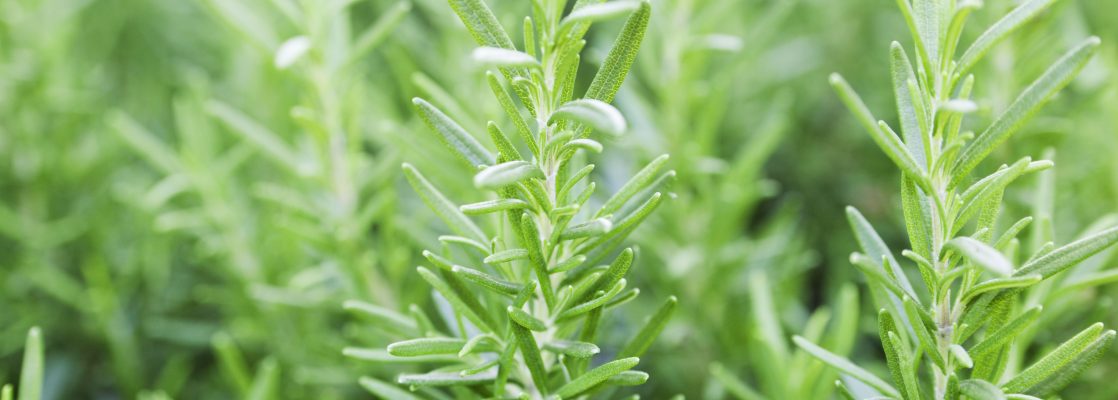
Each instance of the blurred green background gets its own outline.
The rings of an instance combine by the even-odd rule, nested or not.
[[[433,245],[441,227],[406,185],[398,165],[405,159],[416,165],[449,194],[473,189],[442,161],[448,155],[411,112],[410,98],[423,95],[457,116],[500,116],[500,107],[486,92],[482,68],[468,61],[473,42],[443,0],[221,0],[195,1],[95,0],[0,0],[0,382],[16,382],[24,336],[31,326],[41,326],[47,342],[47,399],[184,398],[244,398],[258,377],[278,377],[275,398],[364,398],[357,376],[391,377],[410,365],[347,360],[340,351],[345,345],[384,346],[393,335],[342,311],[341,302],[357,298],[406,313],[410,307],[433,308],[428,287],[414,274],[421,248]],[[804,331],[814,310],[852,297],[861,278],[846,260],[856,246],[841,208],[855,204],[897,250],[905,247],[895,169],[849,116],[825,82],[828,73],[840,71],[879,114],[891,109],[887,44],[909,36],[894,2],[879,0],[653,0],[653,19],[636,65],[615,102],[633,126],[628,136],[611,141],[596,172],[609,194],[652,157],[667,152],[678,175],[674,196],[635,237],[639,261],[632,277],[645,293],[617,314],[616,344],[669,294],[680,297],[680,312],[641,364],[653,377],[636,391],[649,397],[730,398],[742,382],[777,400],[804,383],[758,347],[760,308],[770,303],[786,335]],[[1085,72],[985,167],[1052,149],[1057,165],[1051,199],[1039,202],[1036,177],[1010,190],[1005,220],[1051,211],[1057,243],[1067,242],[1089,226],[1118,218],[1118,6],[1106,1],[1064,0],[998,47],[978,71],[976,123],[987,121],[1071,44],[1092,33],[1103,38],[1102,50]],[[1091,321],[1118,326],[1113,285],[1055,304],[1046,315],[1052,328],[1035,334],[1037,343],[1057,343]],[[1117,349],[1063,393],[1067,399],[1116,399]],[[974,37],[1018,2],[989,0],[973,15],[964,41]],[[509,32],[518,32],[528,1],[487,0]],[[583,62],[594,66],[603,56],[618,24],[592,30]],[[882,356],[873,335],[864,335],[848,350],[854,360],[880,367]],[[871,306],[862,301],[861,333],[875,330]],[[1116,257],[1110,252],[1090,260],[1086,268],[1112,267]],[[463,120],[468,131],[483,132],[484,120]]]

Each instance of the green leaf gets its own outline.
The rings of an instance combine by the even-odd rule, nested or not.
[[[524,364],[528,369],[534,383],[540,392],[546,393],[548,388],[547,383],[547,376],[539,349],[533,335],[530,331],[519,324],[510,324],[510,327],[515,337],[523,358]]]
[[[588,390],[612,377],[630,369],[636,366],[640,362],[639,358],[633,357],[628,358],[624,358],[609,362],[591,370],[560,387],[555,393],[554,399],[572,398]]]
[[[482,328],[492,330],[496,325],[491,319],[489,315],[470,290],[455,276],[446,271],[441,276],[423,267],[418,267],[417,270],[422,278],[444,297],[458,312],[476,325]]]
[[[963,151],[955,163],[949,187],[954,187],[994,149],[1010,137],[1018,129],[1053,95],[1069,83],[1078,73],[1096,51],[1100,42],[1099,38],[1091,37],[1066,53],[1019,95],[1007,109],[984,131],[973,140]]]
[[[671,318],[675,310],[678,301],[675,296],[670,296],[650,318],[645,323],[641,329],[625,346],[618,354],[622,357],[637,357],[643,355],[667,325]]]
[[[422,99],[413,97],[413,102],[421,118],[430,129],[439,135],[440,140],[471,166],[490,165],[496,164],[492,154],[486,149],[471,135],[456,122],[433,105]]]
[[[483,0],[448,0],[451,7],[462,21],[475,40],[479,45],[509,49],[514,49],[513,43],[507,32],[501,26],[493,13]]]
[[[1113,227],[1071,243],[1051,251],[1044,255],[1028,262],[1015,272],[1014,276],[1038,274],[1046,279],[1075,265],[1087,258],[1118,242],[1118,227]]]
[[[970,379],[959,382],[959,389],[961,393],[975,400],[1004,400],[1005,396],[1004,392],[994,384],[980,379]]]
[[[605,202],[599,210],[595,213],[595,217],[601,217],[612,214],[618,211],[638,193],[647,187],[655,178],[670,156],[666,154],[662,154],[654,159],[639,171]]]
[[[974,364],[969,354],[966,349],[961,346],[957,344],[951,344],[949,347],[949,351],[956,361],[958,361],[960,365],[966,368],[972,368]]]
[[[472,52],[471,56],[474,61],[486,65],[509,68],[520,67],[541,68],[540,62],[534,57],[528,54],[514,50],[496,47],[490,47],[486,46],[477,48]]]
[[[487,237],[476,224],[462,213],[457,207],[440,192],[417,170],[409,164],[404,163],[402,167],[408,182],[428,207],[432,209],[448,226],[453,231],[459,235],[473,238],[483,242],[488,242]]]
[[[710,375],[716,379],[730,395],[742,400],[762,400],[767,399],[733,373],[725,368],[722,364],[715,362],[710,365],[709,369]]]
[[[855,233],[856,238],[860,246],[866,254],[883,272],[888,274],[905,293],[915,299],[913,288],[907,277],[899,267],[898,263],[889,249],[873,227],[857,209],[848,206],[846,209],[848,221]],[[887,261],[889,270],[883,270],[887,267],[881,263],[883,259]]]
[[[968,352],[976,362],[988,355],[992,355],[996,351],[1012,341],[1019,334],[1032,324],[1041,313],[1042,306],[1035,306],[1028,309],[1003,326],[999,327],[997,331],[987,333],[983,340],[974,345]]]
[[[402,389],[395,385],[386,383],[370,377],[362,376],[358,381],[360,386],[375,396],[381,398],[388,399],[411,400],[422,400],[422,398],[414,395],[410,392]]]
[[[830,81],[840,98],[850,111],[854,113],[856,118],[871,135],[873,139],[883,151],[900,169],[911,177],[927,192],[931,192],[924,170],[907,150],[903,142],[890,130],[883,123],[879,124],[861,99],[841,76],[837,73],[831,75]]]
[[[1034,274],[1017,277],[996,278],[982,282],[974,286],[967,290],[963,297],[963,302],[966,303],[981,294],[997,290],[1026,287],[1038,283],[1043,279],[1040,275]]]
[[[525,209],[531,206],[527,203],[518,199],[498,199],[463,205],[459,209],[466,215],[481,215],[495,212],[511,210]]]
[[[536,140],[526,122],[524,117],[516,106],[512,99],[502,86],[496,75],[491,73],[487,73],[487,79],[491,89],[501,106],[505,111],[508,116],[513,122],[521,139],[525,141],[533,154],[539,156],[539,149]]]
[[[913,15],[920,41],[925,47],[927,60],[934,68],[939,65],[940,55],[939,49],[941,41],[940,29],[941,25],[940,18],[940,11],[939,7],[941,2],[937,0],[912,0],[913,5],[912,7]],[[934,73],[932,70],[926,73]]]
[[[114,112],[109,114],[108,120],[114,131],[131,147],[141,156],[162,172],[169,175],[183,171],[183,166],[177,154],[161,140],[142,126],[132,118],[123,112]]]
[[[1036,395],[1030,390],[1049,382],[1049,378],[1069,379],[1087,366],[1077,363],[1081,356],[1095,357],[1094,352],[1102,349],[1095,344],[1105,345],[1109,343],[1115,335],[1114,331],[1103,332],[1103,323],[1096,323],[1065,342],[1041,359],[1021,372],[1002,386],[1006,391],[1018,393],[1024,392]],[[1073,366],[1079,366],[1078,370],[1064,370]],[[1073,376],[1062,375],[1066,372]]]
[[[649,377],[648,373],[641,371],[635,371],[632,370],[628,371],[623,371],[607,379],[604,383],[605,385],[624,386],[637,386],[646,383]]]
[[[396,3],[378,17],[375,22],[371,25],[358,36],[348,57],[347,64],[358,60],[378,45],[392,33],[399,24],[408,14],[412,10],[412,5],[411,1],[401,1]]]
[[[216,117],[228,126],[234,132],[259,149],[277,164],[290,170],[300,175],[307,176],[312,172],[311,167],[300,160],[295,151],[276,133],[231,106],[216,100],[210,100],[207,104],[207,109],[210,114]]]
[[[402,374],[398,376],[397,382],[403,385],[426,386],[456,386],[473,385],[490,382],[495,379],[497,374],[495,370],[488,371],[488,372],[464,376],[458,372],[431,372],[423,374]]]
[[[432,355],[443,354],[455,354],[459,352],[465,344],[465,340],[454,338],[419,338],[392,343],[387,346],[387,350],[390,355],[401,357],[408,357]]]
[[[530,330],[540,332],[547,330],[547,325],[527,312],[517,307],[509,306],[507,309],[507,313],[512,321],[521,326]]]
[[[897,390],[880,378],[854,364],[845,358],[834,354],[797,335],[792,337],[795,344],[819,360],[868,385],[884,395],[898,399],[901,395]]]
[[[617,109],[605,102],[594,99],[578,99],[564,104],[554,111],[548,120],[548,124],[553,124],[560,120],[566,120],[581,123],[595,130],[605,134],[615,136],[623,134],[627,129],[627,124],[623,115]]]
[[[495,122],[490,121],[487,125],[487,130],[491,139],[497,148],[498,152],[498,162],[502,162],[523,159],[519,152],[502,130],[498,126]]]
[[[524,249],[510,249],[494,253],[483,260],[485,263],[490,265],[508,262],[528,258],[528,251]]]
[[[272,357],[268,357],[259,363],[256,374],[254,378],[248,395],[246,400],[264,400],[276,398],[279,394],[278,387],[280,376],[280,371],[278,362]]]
[[[542,179],[544,176],[543,172],[535,165],[526,161],[521,161],[511,161],[491,166],[484,169],[477,173],[474,178],[474,183],[477,188],[495,190],[532,178]]]
[[[1008,36],[1018,28],[1039,14],[1057,0],[1030,0],[1017,7],[983,32],[965,52],[958,61],[954,73],[960,76],[966,75],[975,64],[995,45]]]
[[[549,308],[553,307],[556,300],[547,266],[547,262],[544,258],[542,245],[537,226],[533,217],[527,213],[521,215],[521,244],[528,252],[529,263],[531,264],[547,306]]]
[[[599,218],[567,227],[559,237],[560,241],[582,238],[598,236],[608,233],[612,228],[612,222],[604,218]]]
[[[641,3],[637,1],[615,1],[599,4],[595,4],[577,8],[568,15],[561,21],[559,30],[562,32],[567,30],[577,23],[589,22],[593,22],[610,19],[629,14],[640,7]]]
[[[40,328],[36,327],[32,327],[27,333],[20,373],[20,377],[18,389],[18,400],[40,400],[42,396],[44,373],[44,352],[42,334]]]
[[[592,343],[574,341],[558,340],[554,340],[545,344],[544,348],[555,353],[563,354],[569,356],[581,359],[587,359],[592,357],[600,352],[600,348],[596,345]]]
[[[881,309],[878,313],[878,336],[883,348],[887,368],[894,383],[900,386],[903,391],[907,394],[906,384],[901,370],[899,350],[889,338],[889,334],[897,331],[897,326],[891,313],[885,309]]]
[[[456,265],[452,267],[452,272],[464,279],[475,283],[496,293],[505,295],[514,296],[523,289],[523,285],[502,280],[471,268]]]
[[[1115,337],[1115,331],[1111,330],[1104,333],[1085,348],[1071,361],[1041,382],[1028,389],[1028,393],[1038,396],[1048,396],[1064,387],[1088,368],[1095,364],[1108,352],[1109,348]]]
[[[928,164],[925,147],[926,139],[918,120],[917,113],[924,113],[923,109],[916,109],[913,100],[913,95],[919,95],[910,92],[908,82],[916,79],[907,55],[900,43],[893,41],[890,49],[891,61],[891,70],[895,100],[902,134],[909,153],[913,156],[918,166],[922,167],[922,171],[926,170]]]
[[[1014,269],[1012,263],[1003,255],[997,250],[982,242],[969,237],[957,237],[945,243],[944,247],[958,252],[974,263],[999,276],[1008,276],[1012,274]]]
[[[638,9],[627,20],[615,42],[592,81],[585,95],[586,98],[599,100],[607,103],[611,102],[622,84],[635,59],[646,30],[651,12],[651,7],[647,1],[641,1]]]
[[[370,303],[356,300],[348,300],[343,303],[343,309],[363,315],[375,321],[381,326],[389,326],[401,333],[408,335],[414,335],[419,334],[418,327],[414,321],[395,311],[380,307]]]
[[[0,400],[13,400],[13,388],[11,384],[4,384],[0,389]]]
[[[218,359],[220,370],[241,394],[247,394],[250,387],[250,375],[243,355],[237,347],[230,335],[224,332],[220,331],[214,334],[211,338],[211,345]],[[24,400],[21,395],[20,400]]]
[[[599,291],[602,294],[587,301],[569,308],[556,316],[556,320],[561,321],[575,317],[586,313],[604,305],[610,300],[624,289],[626,285],[626,280],[622,279],[612,286],[608,291],[603,293]]]

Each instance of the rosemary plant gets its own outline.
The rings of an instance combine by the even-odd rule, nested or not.
[[[585,183],[595,165],[585,163],[586,153],[599,153],[604,146],[590,134],[619,135],[627,130],[626,120],[610,103],[628,72],[644,34],[651,10],[647,2],[578,1],[566,16],[567,0],[533,1],[533,16],[524,19],[524,52],[518,50],[482,0],[453,0],[449,3],[481,46],[473,52],[473,60],[500,72],[487,74],[490,86],[524,145],[515,146],[498,123],[490,122],[487,129],[496,151],[489,150],[439,108],[422,98],[413,100],[421,118],[450,147],[463,165],[481,169],[472,178],[477,189],[492,194],[490,199],[457,207],[411,164],[403,165],[405,176],[422,199],[455,233],[441,238],[443,250],[423,252],[432,267],[418,267],[418,271],[452,312],[442,329],[416,311],[413,320],[386,317],[392,313],[353,301],[346,306],[395,323],[418,337],[388,345],[387,356],[441,365],[430,372],[399,375],[397,382],[417,390],[448,385],[459,398],[505,397],[572,398],[612,391],[611,387],[640,385],[649,375],[632,369],[670,317],[676,301],[671,297],[620,350],[606,352],[610,361],[591,367],[592,358],[602,350],[594,343],[607,311],[637,297],[639,290],[627,287],[626,278],[636,255],[632,247],[617,251],[622,241],[659,205],[673,173],[662,171],[667,155],[655,159],[595,210],[589,209],[597,183]],[[583,97],[572,99],[585,35],[592,22],[628,14],[628,19]],[[404,398],[412,395],[369,377],[360,382],[375,394],[389,398]],[[496,225],[488,234],[470,216],[489,217]],[[369,356],[369,350],[350,348],[345,353],[358,358]],[[523,116],[517,100],[531,117]]]
[[[1011,261],[1016,236],[1033,220],[1027,216],[999,233],[995,232],[1006,186],[1025,174],[1051,168],[1051,161],[1034,161],[1028,156],[972,182],[967,178],[996,147],[1006,141],[1052,96],[1071,81],[1094,53],[1100,39],[1091,36],[1070,50],[1021,93],[994,121],[978,134],[962,130],[964,116],[980,108],[970,97],[975,83],[971,70],[997,42],[1043,11],[1055,0],[1032,0],[1022,4],[984,32],[957,59],[955,55],[967,17],[980,3],[970,1],[898,0],[914,41],[915,66],[900,43],[891,44],[891,75],[900,123],[900,137],[886,122],[877,120],[841,76],[832,74],[831,85],[886,155],[900,168],[902,208],[912,248],[901,253],[916,265],[924,287],[914,286],[870,223],[855,208],[848,208],[848,217],[863,252],[851,255],[851,262],[866,275],[873,296],[879,307],[879,333],[891,376],[892,384],[798,336],[794,342],[823,361],[868,386],[877,398],[954,400],[964,396],[975,399],[1030,398],[1052,395],[1098,359],[1114,339],[1115,332],[1095,323],[1019,372],[1006,368],[1011,347],[1027,345],[1017,338],[1039,316],[1041,305],[1020,305],[1020,295],[1118,241],[1118,228],[1105,229],[1061,247],[1045,246],[1022,263]],[[839,387],[849,399],[855,395],[839,380]]]

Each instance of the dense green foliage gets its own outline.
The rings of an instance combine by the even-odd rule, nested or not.
[[[0,8],[0,399],[339,398],[619,398],[768,399],[903,398],[1112,399],[1118,397],[1114,338],[1118,225],[1118,12],[1108,1],[1068,0],[847,0],[197,0],[193,1],[3,0]]]

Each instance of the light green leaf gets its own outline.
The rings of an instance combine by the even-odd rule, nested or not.
[[[886,259],[891,269],[881,271],[887,273],[906,294],[915,299],[913,288],[907,277],[899,267],[898,263],[889,249],[873,227],[857,209],[848,206],[846,209],[848,221],[855,233],[856,238],[860,246],[866,254],[881,270],[887,266],[882,265],[882,260]]]
[[[615,213],[619,210],[634,196],[649,185],[655,178],[670,156],[666,154],[662,154],[653,160],[638,172],[613,195],[609,198],[595,214],[595,218]]]
[[[554,340],[545,344],[544,348],[555,353],[564,354],[573,357],[583,359],[591,358],[600,352],[600,348],[596,345],[592,343],[574,341],[558,340]]]
[[[966,368],[972,368],[974,364],[971,358],[965,348],[958,344],[951,344],[949,347],[949,351],[956,361],[958,361],[960,365]]]
[[[533,335],[530,331],[519,324],[510,324],[510,328],[514,335],[524,361],[524,366],[526,366],[532,378],[533,382],[540,391],[546,393],[547,389],[547,376],[539,349]]]
[[[387,350],[390,355],[401,357],[408,357],[432,355],[443,354],[455,354],[459,352],[465,344],[465,340],[454,338],[419,338],[392,343],[387,346]]]
[[[182,164],[177,154],[161,140],[142,126],[128,115],[122,112],[109,113],[108,120],[114,131],[131,147],[142,157],[165,174],[175,174],[183,171]]]
[[[467,215],[481,215],[496,212],[529,208],[530,204],[518,199],[498,199],[463,205],[458,209]]]
[[[411,11],[412,5],[411,1],[398,1],[394,5],[384,12],[366,29],[358,36],[348,57],[347,64],[356,61],[375,48],[385,39],[390,35],[404,18]]]
[[[924,113],[923,109],[917,109],[914,104],[913,99],[914,94],[910,92],[908,82],[916,79],[908,57],[900,43],[893,41],[890,49],[891,61],[891,72],[893,80],[893,89],[900,122],[901,132],[908,150],[922,171],[926,171],[928,165],[925,148],[926,139],[918,120],[917,113]]]
[[[954,187],[959,183],[995,148],[1004,142],[1019,128],[1053,95],[1069,83],[1078,73],[1096,51],[1100,42],[1099,38],[1091,37],[1066,53],[1019,95],[1007,109],[984,131],[980,134],[963,150],[954,166],[950,187]]]
[[[310,175],[312,171],[311,167],[300,160],[294,149],[277,134],[235,108],[217,100],[210,100],[206,105],[209,113],[219,119],[234,132],[260,150],[277,164],[292,171],[299,175],[306,176]]]
[[[605,385],[624,386],[636,386],[644,384],[649,379],[649,374],[642,371],[635,371],[632,370],[628,371],[623,371],[607,379],[604,383]]]
[[[1099,361],[1108,351],[1115,337],[1116,331],[1109,330],[1087,346],[1072,360],[1063,367],[1058,369],[1055,373],[1027,390],[1029,394],[1040,396],[1048,396],[1064,387],[1087,369]]]
[[[446,299],[455,309],[460,314],[479,327],[492,330],[497,325],[491,319],[490,315],[478,301],[474,294],[456,276],[445,270],[441,276],[423,267],[418,267],[417,270],[421,277]]]
[[[527,312],[517,307],[509,306],[507,309],[507,313],[512,321],[521,326],[530,330],[540,332],[547,330],[547,325]]]
[[[1036,273],[1031,275],[998,278],[989,280],[980,283],[970,288],[963,296],[963,302],[966,303],[981,294],[997,290],[1026,287],[1040,282],[1043,278]]]
[[[1014,276],[1021,276],[1038,274],[1046,279],[1075,265],[1087,258],[1118,242],[1118,227],[1113,227],[1071,243],[1051,251],[1046,254],[1028,262],[1015,272]]]
[[[615,42],[592,81],[585,95],[586,98],[599,100],[607,103],[611,103],[633,63],[644,36],[651,12],[651,7],[647,1],[641,1],[638,9],[627,20]]]
[[[968,237],[958,237],[948,241],[944,247],[958,252],[974,263],[999,276],[1007,276],[1013,273],[1014,268],[1011,262],[997,250],[982,242]]]
[[[607,363],[595,368],[567,383],[558,389],[555,393],[554,399],[572,398],[588,390],[612,377],[630,369],[636,366],[640,362],[639,358],[633,357],[620,359]]]
[[[645,323],[641,329],[625,346],[618,354],[622,357],[635,357],[643,355],[667,325],[671,318],[675,310],[678,301],[675,296],[670,296],[650,318]]]
[[[964,53],[958,61],[954,73],[963,76],[995,45],[1005,38],[1022,25],[1041,13],[1058,0],[1030,0],[1017,7],[982,33]]]
[[[524,249],[510,249],[494,253],[483,260],[487,264],[493,265],[528,258],[528,251]]]
[[[566,120],[581,123],[595,130],[608,135],[622,135],[627,129],[627,124],[624,117],[617,109],[605,102],[593,99],[578,99],[564,104],[554,111],[549,120],[548,124],[553,124],[560,120]]]
[[[1010,343],[1021,332],[1035,321],[1039,315],[1042,308],[1041,306],[1035,306],[1025,311],[1008,323],[993,332],[988,332],[982,340],[971,348],[968,352],[976,362],[981,362],[981,358],[994,355],[997,350]]]
[[[410,335],[418,334],[418,327],[414,321],[395,311],[391,310],[366,302],[355,300],[348,300],[343,303],[343,309],[363,315],[375,321],[381,326],[389,326],[402,333]]]
[[[1007,391],[1019,393],[1038,394],[1031,392],[1033,388],[1042,389],[1048,389],[1057,385],[1046,384],[1050,378],[1055,378],[1065,383],[1080,372],[1087,366],[1079,362],[1081,356],[1087,357],[1086,361],[1095,361],[1090,359],[1098,356],[1095,352],[1104,349],[1097,345],[1106,345],[1113,339],[1115,332],[1111,330],[1103,333],[1103,323],[1096,323],[1068,340],[1004,384],[1003,388]],[[1080,368],[1073,370],[1064,370],[1074,366]]]
[[[588,237],[599,236],[609,232],[612,228],[612,222],[608,219],[602,218],[598,218],[568,227],[567,227],[559,237],[561,241]]]
[[[278,362],[272,357],[268,357],[259,363],[259,365],[246,400],[264,400],[276,398],[279,394],[278,387],[280,376],[280,371]]]
[[[537,279],[539,285],[547,306],[550,308],[554,306],[556,300],[547,266],[547,262],[544,257],[540,234],[534,218],[528,212],[521,215],[521,233],[520,242],[521,246],[527,250],[529,260]]]
[[[362,376],[358,381],[360,386],[375,396],[381,398],[388,399],[411,400],[423,400],[419,397],[414,395],[410,392],[402,389],[395,385],[389,384],[370,377]]]
[[[401,166],[409,183],[421,198],[448,226],[453,231],[459,235],[473,238],[483,242],[488,242],[487,237],[476,224],[462,213],[457,207],[440,192],[417,170],[409,164],[405,163]]]
[[[542,179],[544,176],[543,172],[535,165],[526,161],[511,161],[491,166],[484,169],[477,173],[474,177],[474,183],[477,188],[494,190],[532,178]]]
[[[839,370],[843,373],[868,385],[884,395],[895,398],[900,398],[900,393],[894,388],[883,380],[869,372],[859,367],[845,358],[834,354],[797,335],[793,337],[794,343],[807,352],[821,361]]]
[[[629,14],[640,7],[641,3],[637,1],[614,1],[599,4],[595,4],[577,8],[573,11],[561,21],[559,29],[561,32],[571,28],[575,24],[585,22],[593,22],[610,19]]]
[[[485,0],[449,0],[449,4],[465,25],[478,44],[486,46],[508,49],[514,49],[513,43],[507,32],[503,28],[489,7],[485,4]]]
[[[523,285],[502,280],[471,268],[456,265],[452,267],[452,272],[464,279],[475,283],[496,293],[505,295],[514,296],[523,289]]]
[[[487,73],[487,79],[490,87],[502,108],[513,122],[522,140],[526,143],[533,154],[539,156],[539,149],[535,138],[527,124],[526,120],[517,107],[509,94],[505,91],[496,75],[491,73]]]
[[[473,385],[490,382],[496,378],[497,373],[494,369],[483,373],[464,376],[458,372],[431,372],[423,374],[402,374],[398,376],[397,382],[403,385],[426,386],[458,386]]]
[[[994,384],[980,379],[970,379],[959,382],[959,389],[961,393],[975,400],[1004,400],[1005,396],[1004,392]]]
[[[18,389],[18,400],[40,400],[42,396],[44,373],[44,352],[42,334],[40,328],[36,327],[32,327],[28,332],[26,339],[20,373],[20,377]]]
[[[916,183],[927,192],[931,192],[924,170],[907,150],[903,142],[883,123],[877,121],[861,99],[841,76],[837,73],[831,75],[830,81],[840,98],[856,118],[871,135],[874,141],[899,168],[913,178]]]
[[[433,105],[418,97],[412,100],[422,119],[429,128],[438,134],[442,142],[450,148],[460,157],[472,166],[489,165],[495,164],[495,160],[492,154],[486,149],[471,135],[457,123]]]
[[[485,65],[508,68],[519,67],[523,67],[540,68],[541,66],[538,60],[530,55],[519,51],[489,46],[476,48],[472,53],[471,56],[474,61]]]

